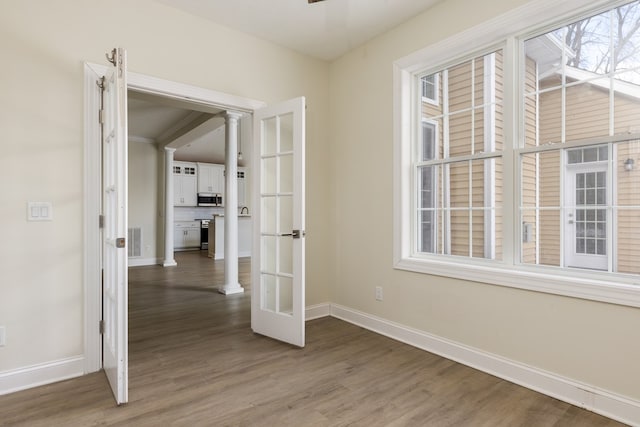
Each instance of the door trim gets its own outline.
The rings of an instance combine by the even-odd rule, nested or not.
[[[101,318],[102,301],[101,276],[101,233],[97,223],[101,207],[101,174],[100,164],[101,160],[100,127],[98,120],[98,111],[100,107],[99,89],[96,84],[96,76],[103,76],[108,69],[107,65],[84,63],[84,166],[83,199],[84,203],[83,226],[84,233],[83,246],[84,318],[84,374],[95,372],[102,368],[102,341],[99,331],[98,324]],[[215,107],[253,113],[254,110],[267,106],[264,102],[177,82],[166,80],[143,74],[127,72],[128,88],[140,92],[182,100],[195,106]]]

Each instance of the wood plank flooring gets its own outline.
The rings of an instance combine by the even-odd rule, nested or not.
[[[307,322],[307,347],[299,349],[253,334],[250,329],[250,286],[245,294],[225,296],[218,294],[212,286],[223,282],[223,263],[210,261],[202,252],[177,253],[178,267],[164,269],[158,266],[130,268],[129,334],[130,403],[116,407],[103,372],[0,397],[0,425],[7,426],[427,426],[616,426],[621,424],[473,369],[395,341],[333,318],[325,318]],[[250,280],[250,262],[243,259],[240,266],[240,280],[244,287]]]

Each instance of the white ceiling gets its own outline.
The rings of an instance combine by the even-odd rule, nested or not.
[[[326,0],[311,4],[304,0],[155,0],[158,2],[207,19],[211,21],[255,36],[323,60],[333,60],[353,48],[419,14],[441,0]],[[224,158],[224,128],[219,128],[218,121],[204,122],[208,117],[220,111],[201,109],[175,100],[130,91],[128,99],[129,119],[129,137],[132,142],[152,142],[162,144],[173,141],[171,145],[176,147],[175,159],[220,163]]]
[[[350,50],[404,22],[442,0],[326,0],[311,4],[304,0],[155,0],[161,3],[209,20],[221,25],[258,37],[320,59],[333,60]]]

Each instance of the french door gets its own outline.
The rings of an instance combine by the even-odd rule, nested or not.
[[[122,404],[128,402],[128,321],[127,302],[128,282],[126,241],[127,231],[127,108],[126,53],[125,49],[117,48],[112,51],[110,59],[114,66],[108,70],[103,80],[102,178],[103,231],[103,367],[117,403]]]
[[[608,270],[608,256],[607,252],[608,242],[608,200],[611,196],[607,183],[608,166],[606,162],[598,162],[596,163],[585,163],[567,166],[565,193],[566,200],[565,237],[565,262],[568,267],[574,267],[601,270]]]
[[[305,173],[305,122],[304,118],[305,99],[301,97],[254,111],[254,169],[255,184],[254,213],[255,217],[252,262],[252,309],[251,324],[254,332],[301,347],[305,345],[305,270],[304,260],[305,244],[304,203]]]

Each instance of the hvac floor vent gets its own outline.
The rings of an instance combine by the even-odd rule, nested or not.
[[[142,257],[142,244],[141,227],[128,228],[128,257]]]

